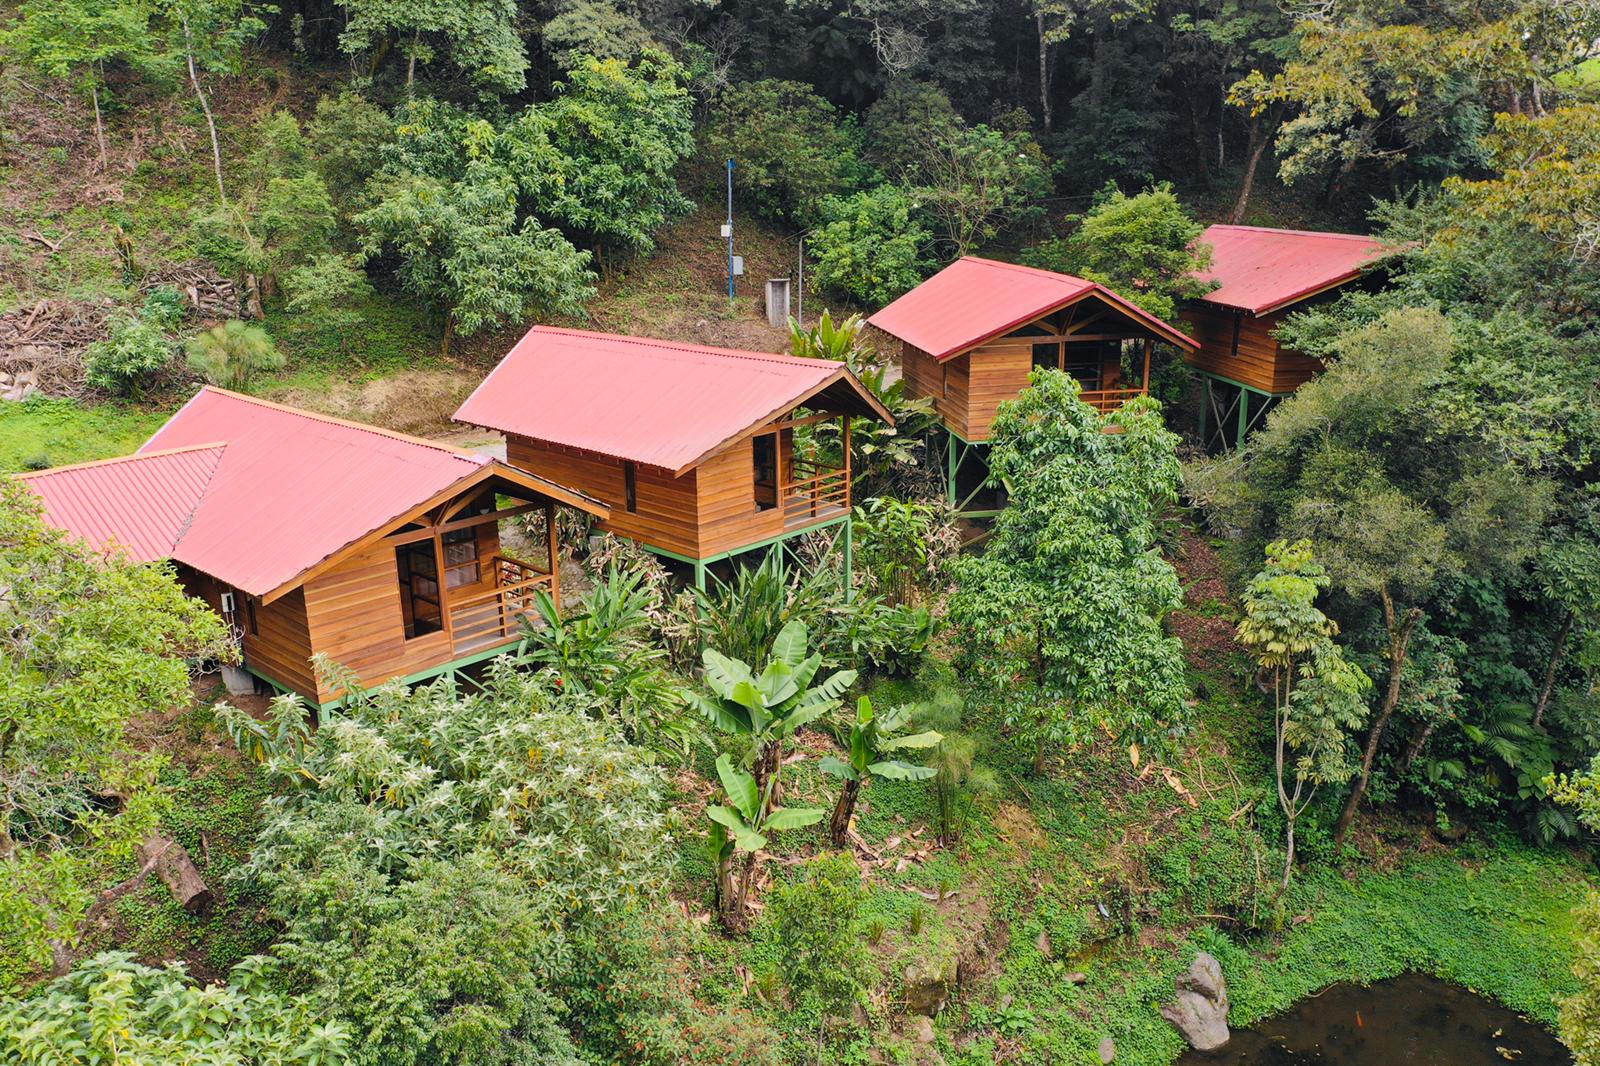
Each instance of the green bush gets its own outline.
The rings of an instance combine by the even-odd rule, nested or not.
[[[269,989],[268,981],[276,967],[275,961],[255,956],[235,967],[227,983],[201,987],[190,980],[181,962],[158,970],[137,963],[126,953],[105,953],[85,961],[29,999],[0,1000],[0,1060],[19,1063],[160,1063],[175,1064],[266,1062],[312,1066],[336,1066],[346,1061],[351,1032],[337,1021],[326,1021],[306,998],[283,996]]]
[[[1146,868],[1157,886],[1152,900],[1164,924],[1179,924],[1193,915],[1220,915],[1236,917],[1248,927],[1257,927],[1268,921],[1272,872],[1282,866],[1282,853],[1272,849],[1246,817],[1228,821],[1233,811],[1211,804],[1184,814],[1162,832],[1145,853]]]
[[[714,160],[735,159],[734,189],[767,217],[801,220],[812,218],[822,198],[845,192],[858,168],[853,128],[841,121],[834,107],[808,86],[797,82],[766,79],[728,86],[717,98],[717,120],[706,135],[705,148]]]
[[[771,933],[783,947],[780,962],[782,974],[797,1008],[817,1015],[819,1028],[830,1019],[847,1018],[854,1006],[863,1001],[872,979],[871,955],[861,911],[866,898],[860,871],[851,855],[838,851],[807,862],[798,880],[775,888],[769,901]]]
[[[824,224],[809,238],[808,247],[816,260],[815,275],[818,285],[876,307],[886,304],[921,282],[930,264],[925,252],[931,235],[915,216],[917,203],[899,186],[884,185],[846,197],[826,197],[818,209]]]
[[[285,364],[285,358],[277,349],[272,339],[265,329],[236,319],[190,338],[186,346],[187,363],[190,368],[203,376],[208,383],[242,391],[259,372],[281,369]]]
[[[929,146],[947,139],[964,124],[945,92],[935,83],[911,80],[896,80],[867,111],[864,123],[866,153],[892,180],[917,171],[927,157]]]
[[[91,343],[84,351],[85,380],[92,387],[119,395],[139,395],[150,377],[167,366],[173,358],[175,346],[159,317],[119,311],[110,318],[110,334],[108,339]]]

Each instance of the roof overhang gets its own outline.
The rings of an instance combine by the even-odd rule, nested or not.
[[[943,353],[929,353],[939,362],[945,362],[978,348],[1021,327],[1091,299],[1099,299],[1136,322],[1142,327],[1176,346],[1195,352],[1201,346],[1198,341],[1103,286],[1096,284],[1073,296],[1014,320],[986,334],[979,339],[951,349]]]

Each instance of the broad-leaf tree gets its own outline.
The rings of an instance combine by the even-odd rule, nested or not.
[[[857,681],[855,670],[840,670],[816,682],[824,660],[819,653],[807,654],[807,626],[797,619],[785,624],[774,641],[771,658],[758,675],[750,665],[707,647],[702,655],[706,692],[696,694],[696,703],[706,718],[717,730],[738,737],[748,745],[741,764],[752,767],[763,810],[777,801],[783,743],[797,731],[840,706],[840,697]]]
[[[516,28],[518,9],[515,0],[338,0],[347,17],[338,44],[348,55],[365,57],[368,77],[377,75],[391,55],[398,55],[405,62],[405,85],[408,95],[414,88],[418,66],[446,63],[483,94],[496,95],[515,93],[526,87],[527,50]]]
[[[897,752],[935,747],[944,737],[935,730],[906,733],[913,723],[913,707],[905,705],[890,708],[880,714],[876,714],[868,696],[858,698],[856,715],[850,726],[845,760],[833,755],[824,756],[819,765],[822,772],[841,779],[841,791],[832,813],[829,829],[830,839],[834,847],[847,848],[850,825],[861,789],[873,779],[919,781],[934,778],[937,768],[907,762],[895,756]]]
[[[154,825],[163,807],[155,778],[160,761],[134,751],[126,730],[136,716],[169,711],[189,700],[190,664],[209,659],[230,659],[236,654],[219,618],[201,602],[185,596],[169,565],[132,563],[116,552],[97,553],[41,521],[37,497],[19,482],[0,480],[0,920],[6,965],[0,967],[0,984],[11,984],[31,968],[65,961],[86,912],[104,905],[90,890],[93,863],[107,857],[126,858]]]
[[[1188,695],[1179,643],[1163,631],[1163,617],[1182,601],[1177,575],[1155,547],[1155,519],[1175,499],[1178,476],[1176,437],[1164,428],[1156,401],[1141,398],[1104,417],[1079,399],[1077,383],[1058,370],[1035,370],[1030,388],[1002,406],[991,431],[991,471],[1010,494],[983,554],[957,560],[952,569],[959,585],[948,608],[965,662],[1004,706],[1009,720],[1034,743],[1039,773],[1057,750],[1105,736],[1130,745],[1154,741],[1181,725]]]
[[[725,802],[708,806],[706,813],[711,822],[709,844],[716,867],[716,893],[719,915],[727,932],[740,933],[747,927],[749,894],[761,851],[767,846],[769,834],[811,826],[821,820],[826,811],[822,808],[785,808],[777,805],[774,798],[777,776],[769,776],[763,788],[754,776],[734,766],[731,757],[724,752],[715,763]]]
[[[1316,599],[1331,582],[1326,572],[1315,560],[1310,542],[1304,540],[1291,544],[1279,541],[1268,546],[1264,567],[1251,580],[1243,597],[1244,615],[1238,626],[1238,640],[1271,677],[1274,714],[1274,764],[1277,796],[1286,821],[1286,857],[1281,891],[1287,891],[1294,867],[1297,823],[1323,784],[1342,784],[1355,774],[1355,765],[1348,753],[1350,735],[1367,716],[1366,694],[1371,682],[1334,641],[1339,627],[1316,606]]]

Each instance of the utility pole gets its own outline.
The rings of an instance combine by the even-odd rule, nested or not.
[[[798,239],[797,283],[797,314],[796,319],[803,328],[804,322],[803,308],[804,294],[804,254],[805,236],[803,232]]]
[[[727,184],[727,218],[723,229],[727,242],[727,267],[728,297],[730,302],[735,298],[734,283],[734,249],[733,226],[733,174],[735,163],[733,157],[726,160]]]

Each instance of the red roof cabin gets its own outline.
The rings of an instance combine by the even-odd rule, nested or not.
[[[1321,362],[1282,346],[1273,335],[1285,317],[1361,278],[1388,253],[1385,244],[1369,236],[1213,224],[1200,238],[1213,248],[1213,264],[1206,278],[1219,286],[1192,303],[1182,314],[1201,343],[1185,357],[1205,378],[1201,434],[1213,447],[1235,443],[1263,419],[1270,407],[1321,371]]]
[[[891,416],[843,363],[538,325],[526,333],[455,414],[457,421],[498,431],[506,437],[508,463],[603,500],[610,512],[598,525],[662,555],[692,564],[697,585],[704,588],[707,564],[821,528],[841,525],[846,539],[851,502],[850,425],[857,416],[892,422]],[[838,419],[838,434],[819,434],[823,422]]]
[[[902,342],[901,362],[908,396],[930,398],[947,433],[945,463],[950,502],[968,516],[993,512],[985,503],[987,472],[974,446],[986,444],[999,404],[1023,392],[1035,367],[1051,367],[1070,373],[1081,385],[1083,399],[1104,414],[1147,392],[1151,351],[1156,342],[1172,345],[1187,353],[1198,345],[1186,333],[1095,282],[1045,270],[969,256],[961,258],[876,313],[867,321]]]
[[[595,500],[480,454],[209,387],[202,389],[134,455],[19,476],[42,499],[45,520],[102,550],[120,552],[137,561],[172,560],[186,589],[221,613],[240,641],[244,668],[278,691],[295,691],[321,709],[336,705],[344,694],[315,675],[309,660],[320,653],[347,667],[366,688],[396,678],[411,682],[447,673],[515,647],[540,588],[559,599],[558,546],[550,536],[533,561],[514,558],[501,546],[500,521],[542,511],[547,531],[555,528],[555,507],[567,505],[603,518],[607,509]]]

